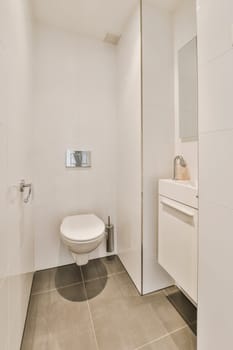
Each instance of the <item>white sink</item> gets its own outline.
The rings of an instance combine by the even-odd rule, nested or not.
[[[169,179],[162,179],[160,180],[159,181],[159,195],[161,195],[174,200],[197,209],[198,207],[198,185],[191,181],[184,181]]]

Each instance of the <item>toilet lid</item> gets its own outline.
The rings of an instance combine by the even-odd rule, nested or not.
[[[103,221],[96,216],[92,214],[88,214],[84,215],[79,215],[69,216],[63,219],[63,221],[61,227],[61,233],[67,238],[71,240],[84,241],[86,241],[94,239],[98,237],[102,234],[103,234],[105,230],[105,226]]]

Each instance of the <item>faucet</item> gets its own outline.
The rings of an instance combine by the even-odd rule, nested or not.
[[[179,159],[179,162],[182,167],[186,167],[186,165],[187,165],[185,160],[184,159],[181,155],[177,155],[174,159],[173,174],[173,179],[176,180],[176,164]]]

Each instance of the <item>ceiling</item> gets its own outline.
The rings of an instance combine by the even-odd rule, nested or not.
[[[120,35],[126,23],[128,18],[138,3],[138,0],[32,0],[33,6],[33,13],[37,20],[54,25],[61,28],[96,37],[102,40],[105,36],[107,32],[112,33],[116,35]]]
[[[99,39],[103,40],[108,32],[116,35],[120,35],[126,24],[129,17],[140,0],[31,0],[32,2],[33,14],[36,20],[67,30],[74,31],[86,35],[93,36]],[[148,0],[149,2],[166,9],[172,12],[181,0]]]

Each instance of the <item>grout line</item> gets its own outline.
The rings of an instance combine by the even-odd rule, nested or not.
[[[207,59],[206,61],[200,62],[200,66],[201,68],[206,66],[207,64],[211,64],[215,62],[217,60],[223,57],[228,54],[232,51],[232,47],[230,47],[219,53],[214,57]]]
[[[69,287],[70,287],[83,283],[83,281],[84,279],[84,282],[88,282],[95,281],[100,279],[104,279],[110,277],[114,277],[112,276],[119,275],[127,272],[123,271],[120,271],[118,272],[112,273],[105,276],[101,276],[99,277],[93,278],[86,280],[82,277],[82,281],[78,282],[76,282],[62,286],[61,286],[57,288],[56,287],[54,288],[43,290],[44,291],[32,292],[31,296],[32,295],[38,295],[46,293],[51,292],[62,289]],[[82,275],[82,270],[81,273]]]
[[[57,288],[55,287],[56,288],[52,288],[50,289],[41,291],[32,293],[32,296],[37,295],[43,294],[56,291],[62,289],[69,287],[70,287],[81,284],[84,282],[82,281],[78,282],[77,282],[70,284],[68,284],[64,286],[61,286]]]
[[[99,279],[104,279],[110,277],[114,277],[112,276],[119,275],[127,272],[123,271],[119,271],[119,272],[108,274],[104,276],[100,276],[98,277],[85,280],[85,282],[89,282],[98,280]]]
[[[82,270],[80,267],[81,272],[82,280],[84,287],[84,291],[86,298],[88,309],[90,319],[91,323],[92,331],[93,329],[94,336],[96,347],[97,350],[99,350],[98,342],[97,340],[94,324],[91,311],[88,299],[88,297],[86,289],[85,282]]]
[[[186,325],[181,327],[173,331],[165,334],[164,335],[152,340],[153,341],[151,341],[136,348],[133,350],[140,350],[147,346],[157,342],[166,338],[186,328],[190,328]]]

